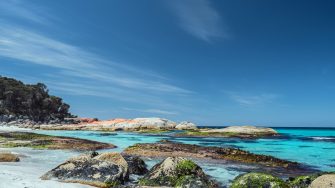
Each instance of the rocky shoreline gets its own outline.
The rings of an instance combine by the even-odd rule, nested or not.
[[[125,131],[149,134],[157,134],[176,131],[172,136],[181,137],[226,137],[247,138],[252,139],[268,137],[276,137],[280,136],[274,129],[261,127],[249,126],[232,126],[218,129],[202,128],[198,128],[198,126],[192,122],[184,121],[177,123],[167,119],[159,118],[146,118],[124,119],[100,120],[89,118],[66,118],[62,121],[58,120],[57,121],[53,120],[48,122],[35,122],[28,119],[12,117],[4,115],[1,119],[7,121],[0,121],[2,126],[16,126],[21,128],[25,128],[47,130],[77,130],[100,131],[114,132],[119,131]]]
[[[83,139],[66,137],[52,136],[45,135],[28,132],[0,132],[0,147],[8,148],[17,147],[29,147],[37,149],[64,149],[84,151],[93,151],[101,149],[109,149],[116,148],[116,145],[104,143]]]

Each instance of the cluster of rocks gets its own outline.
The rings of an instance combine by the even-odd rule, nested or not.
[[[120,187],[125,186],[129,187],[144,186],[152,186],[193,187],[206,188],[217,187],[217,184],[208,177],[197,164],[184,158],[176,157],[175,158],[169,157],[149,170],[147,169],[144,161],[138,157],[112,152],[99,154],[96,152],[92,152],[92,153],[79,156],[70,159],[51,170],[42,176],[41,179],[45,180],[56,179],[65,182],[71,182],[91,185],[99,187]],[[132,175],[144,176],[139,179],[130,179],[131,174]]]
[[[60,125],[77,124],[81,122],[82,121],[76,118],[66,118],[62,119],[56,118],[45,118],[45,120],[43,121],[35,121],[31,118],[27,116],[19,115],[18,116],[12,115],[0,115],[0,126],[16,126],[22,128],[27,128],[38,129],[42,125],[48,124],[49,125]]]
[[[136,118],[134,119],[117,119],[98,121],[91,121],[87,122],[87,121],[79,123],[62,125],[62,124],[41,125],[40,128],[50,130],[91,130],[112,131],[130,131],[153,130],[173,130],[177,129],[182,130],[186,130],[197,129],[196,125],[190,122],[185,122],[177,123],[167,119],[159,118]]]

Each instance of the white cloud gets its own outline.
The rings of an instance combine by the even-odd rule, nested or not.
[[[198,38],[204,40],[208,42],[214,38],[223,37],[227,37],[227,33],[223,30],[222,25],[222,21],[218,12],[213,8],[208,0],[175,0],[173,1],[169,1],[174,12],[180,20],[180,26],[186,31]]]
[[[245,94],[238,92],[227,91],[223,92],[225,93],[234,101],[241,105],[248,106],[260,105],[270,103],[272,102],[279,97],[277,94],[267,93],[263,93],[255,95],[251,95]]]
[[[191,91],[163,82],[152,73],[148,74],[144,74],[147,71],[123,65],[121,66],[114,62],[95,54],[91,53],[80,48],[45,36],[28,30],[3,24],[2,23],[0,30],[0,56],[16,59],[26,63],[31,63],[50,67],[57,70],[62,74],[66,76],[73,77],[84,78],[106,83],[110,86],[116,85],[117,86],[131,89],[144,90],[148,90],[154,92],[165,92],[179,94],[189,94]]]

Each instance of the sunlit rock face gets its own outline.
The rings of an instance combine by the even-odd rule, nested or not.
[[[181,122],[177,125],[176,125],[175,129],[182,130],[193,130],[197,129],[197,127],[194,123],[186,121],[182,121],[184,122]]]

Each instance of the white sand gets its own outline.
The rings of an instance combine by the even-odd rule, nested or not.
[[[9,151],[23,156],[20,157],[21,161],[12,163],[7,162],[5,163],[0,163],[0,188],[86,188],[92,186],[80,185],[82,184],[62,183],[57,181],[49,180],[41,180],[40,177],[45,173],[55,167],[59,164],[63,162],[70,157],[78,155],[78,153],[74,152],[58,150],[36,150],[28,148],[0,148],[0,152],[3,151]]]

